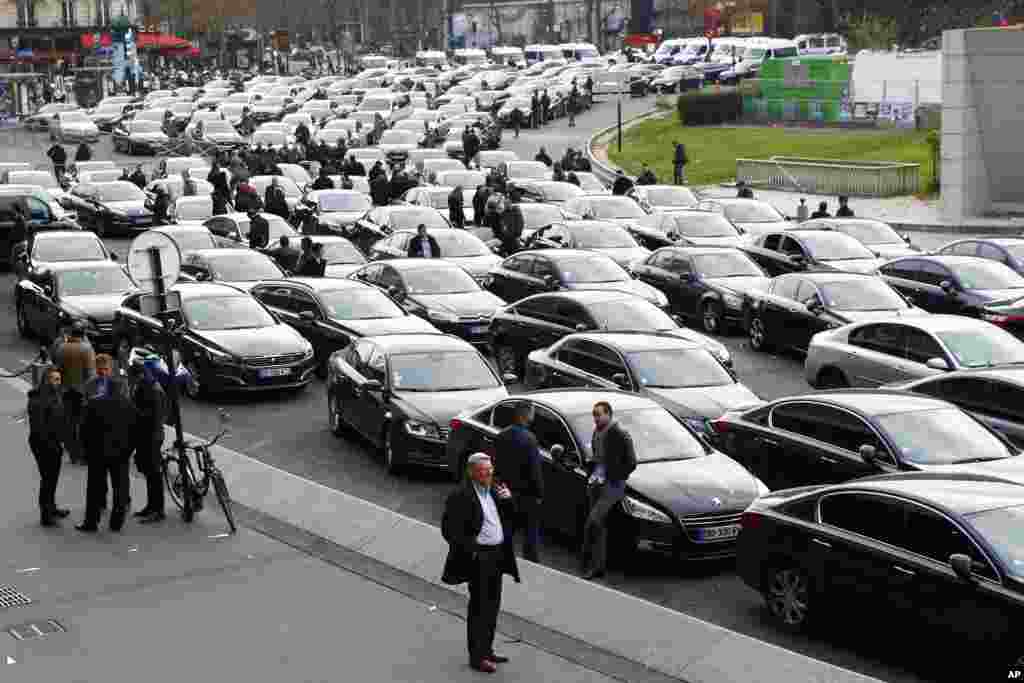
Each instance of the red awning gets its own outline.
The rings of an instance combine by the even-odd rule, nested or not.
[[[639,48],[644,46],[657,44],[659,41],[657,36],[653,34],[629,34],[624,38],[624,43],[629,46]]]
[[[199,48],[191,46],[179,49],[162,49],[161,54],[168,57],[182,57],[197,58],[201,56],[201,51]]]
[[[161,49],[187,49],[192,47],[190,41],[168,34],[139,32],[136,36],[136,44],[138,48]]]

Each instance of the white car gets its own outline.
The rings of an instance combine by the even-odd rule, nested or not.
[[[82,109],[73,111],[58,112],[50,119],[49,130],[50,140],[63,143],[78,142],[94,143],[99,141],[100,135],[99,129]]]

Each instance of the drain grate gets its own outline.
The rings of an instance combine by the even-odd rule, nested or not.
[[[32,603],[32,599],[22,593],[15,587],[11,585],[0,585],[0,609],[8,609],[14,607],[24,606]]]
[[[29,622],[7,628],[7,632],[17,640],[22,641],[42,638],[52,634],[66,632],[66,628],[56,620],[50,619],[45,621]]]

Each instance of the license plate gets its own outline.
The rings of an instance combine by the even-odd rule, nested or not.
[[[269,368],[259,370],[258,375],[260,378],[265,379],[286,376],[291,374],[291,368]]]
[[[131,219],[135,223],[143,223],[148,222],[149,218],[145,216],[136,216]]]
[[[734,525],[702,528],[696,529],[696,536],[697,542],[711,542],[729,540],[736,538],[740,531],[741,527],[738,523]]]
[[[470,334],[475,335],[480,335],[485,333],[489,330],[487,325],[477,325],[470,327]]]

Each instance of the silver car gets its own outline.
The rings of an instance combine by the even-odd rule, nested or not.
[[[954,315],[932,315],[928,316],[856,323],[818,333],[811,340],[805,363],[805,378],[810,385],[817,388],[854,387],[874,387],[888,383],[918,379],[948,371],[1013,364],[1024,364],[1024,342],[997,326],[980,320]]]
[[[100,133],[98,128],[83,110],[75,110],[55,113],[50,121],[49,130],[51,141],[58,141],[62,143],[77,142],[95,143],[99,141]]]

